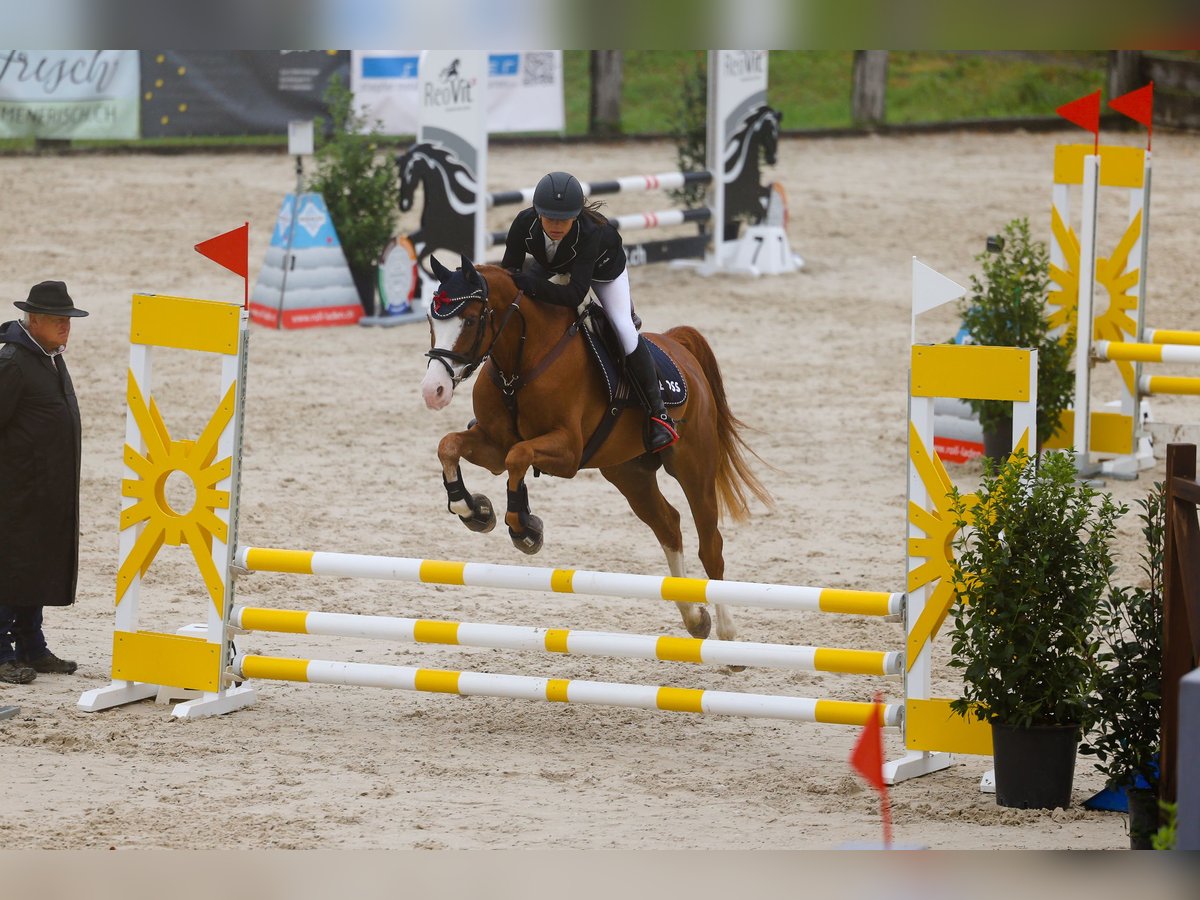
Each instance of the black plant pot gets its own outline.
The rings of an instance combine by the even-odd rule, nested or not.
[[[378,267],[372,266],[367,268],[351,268],[351,274],[362,306],[366,315],[375,315],[375,299],[377,283]]]
[[[1080,732],[1079,727],[1074,725],[1015,727],[993,723],[992,728],[997,805],[1014,808],[1038,809],[1069,808]]]
[[[1152,850],[1152,840],[1159,827],[1159,812],[1157,792],[1153,790],[1141,789],[1126,789],[1126,796],[1128,801],[1130,850]]]
[[[994,460],[997,466],[1002,464],[1012,452],[1012,430],[1013,426],[1011,417],[1005,417],[994,426],[983,431],[983,455]]]

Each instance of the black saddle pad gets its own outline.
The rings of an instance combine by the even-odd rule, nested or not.
[[[664,403],[667,407],[676,407],[684,404],[687,399],[687,384],[681,372],[674,362],[652,339],[645,337],[658,372],[661,395]],[[605,341],[599,339],[590,329],[585,327],[581,331],[593,357],[601,369],[607,389],[607,399],[611,401],[616,398],[619,385],[619,371],[615,360],[610,349]]]

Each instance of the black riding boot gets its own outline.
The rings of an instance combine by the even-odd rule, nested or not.
[[[626,357],[626,367],[649,416],[644,437],[645,446],[648,452],[660,452],[675,443],[679,436],[662,400],[658,376],[649,348],[644,338],[639,338],[637,348]]]

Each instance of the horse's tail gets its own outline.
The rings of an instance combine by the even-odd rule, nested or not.
[[[748,427],[732,413],[728,403],[719,366],[710,344],[699,331],[689,326],[677,326],[666,333],[686,348],[697,360],[709,383],[716,410],[716,424],[719,447],[719,458],[716,484],[719,504],[722,514],[728,513],[736,522],[749,518],[749,494],[769,507],[773,507],[775,500],[751,470],[746,454],[762,461],[742,437],[741,430]]]

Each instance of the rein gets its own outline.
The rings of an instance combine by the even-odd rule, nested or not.
[[[509,377],[504,375],[494,357],[491,358],[491,366],[488,371],[493,382],[507,398],[513,396],[517,391],[531,383],[553,364],[579,330],[580,319],[574,320],[556,344],[533,368],[523,375],[519,373],[524,347],[525,336],[525,320],[522,314],[522,336],[513,375]]]

